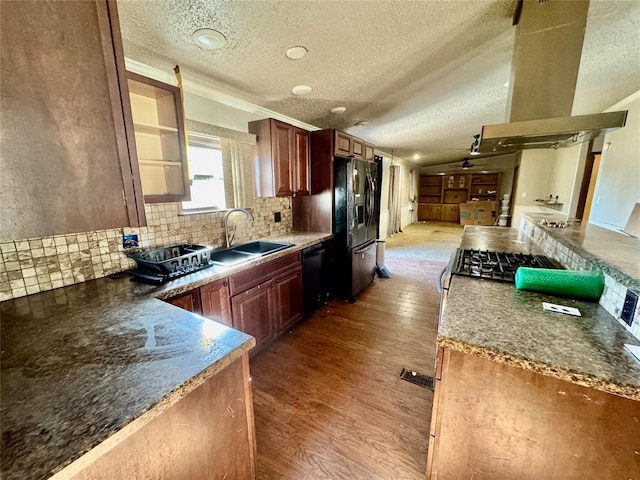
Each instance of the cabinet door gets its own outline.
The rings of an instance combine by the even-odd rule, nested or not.
[[[459,205],[446,205],[446,204],[442,206],[442,221],[459,222],[460,217],[459,216]]]
[[[202,307],[202,315],[213,320],[215,320],[228,326],[232,326],[231,309],[228,280],[224,279],[213,282],[200,288],[200,295]]]
[[[303,317],[303,281],[301,267],[292,271],[287,272],[279,276],[274,280],[272,289],[273,297],[273,308],[274,328],[277,333],[281,332]]]
[[[166,301],[171,304],[194,313],[202,314],[202,312],[199,289],[196,289],[181,295],[171,298]]]
[[[130,152],[126,132],[128,121],[122,103],[127,94],[124,61],[115,2],[97,0],[77,2],[44,1],[34,2],[3,2],[0,28],[2,104],[2,174],[0,178],[0,241],[6,241],[123,227],[146,225],[135,151]]]
[[[145,203],[158,203],[184,201],[190,200],[190,191],[186,149],[185,128],[180,88],[130,72],[128,72],[129,97],[134,124],[135,140]]]
[[[423,204],[419,204],[418,211],[418,219],[422,221],[440,221],[442,209],[441,205]]]
[[[344,157],[348,157],[353,154],[352,143],[352,137],[349,135],[342,132],[335,130],[335,149],[334,154],[338,156]]]
[[[256,352],[270,341],[273,335],[272,320],[271,316],[272,308],[272,296],[270,292],[271,279],[246,291],[232,297],[231,301],[232,313],[232,324],[234,328],[250,335],[256,339],[256,346],[253,353]]]
[[[374,161],[374,145],[366,143],[364,145],[364,159],[368,161]]]
[[[352,143],[353,155],[356,157],[364,158],[364,142],[360,139],[354,137],[353,139],[352,137]]]
[[[275,196],[280,197],[287,197],[292,195],[292,174],[291,170],[293,150],[292,148],[293,142],[294,127],[290,125],[275,120],[271,120],[271,142],[274,180],[275,184]]]
[[[309,142],[310,136],[308,131],[298,128],[294,128],[294,152],[293,156],[294,162],[293,166],[294,176],[293,193],[297,196],[310,194],[309,183],[310,155]]]

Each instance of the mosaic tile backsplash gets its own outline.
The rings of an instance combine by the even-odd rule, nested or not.
[[[224,231],[222,220],[225,212],[179,215],[180,203],[145,204],[148,226],[138,228],[121,228],[0,243],[0,301],[7,300],[82,282],[133,268],[136,262],[128,258],[122,244],[122,234],[138,234],[141,248],[151,248],[183,243],[205,244],[220,247],[225,246]],[[273,235],[284,234],[292,230],[292,217],[289,198],[256,198],[252,213],[255,221],[250,222],[240,213],[229,216],[229,225],[237,224],[235,244]],[[281,223],[274,222],[274,212],[281,212]]]

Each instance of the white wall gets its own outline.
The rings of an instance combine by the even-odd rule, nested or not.
[[[184,92],[184,104],[185,116],[190,119],[210,124],[243,132],[248,132],[248,122],[261,119],[265,117],[237,109],[227,105],[188,92]]]
[[[612,107],[607,111],[628,110],[627,122],[625,127],[607,134],[604,139],[605,147],[603,151],[592,204],[589,222],[608,229],[617,230],[624,228],[635,203],[640,202],[640,90]],[[606,148],[608,143],[610,148]]]

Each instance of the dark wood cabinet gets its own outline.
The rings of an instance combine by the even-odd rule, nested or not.
[[[249,132],[257,135],[257,144],[253,147],[255,164],[258,169],[258,177],[256,185],[256,194],[260,197],[286,197],[309,194],[309,132],[304,130],[274,119],[266,119],[249,123]]]
[[[293,185],[293,189],[296,196],[305,195],[310,195],[310,181],[309,177],[310,163],[310,135],[308,131],[298,128],[294,128],[294,163],[293,176],[294,180]]]
[[[199,314],[202,314],[202,310],[200,294],[199,289],[195,289],[188,292],[174,297],[167,300],[166,301],[171,304],[188,311]]]
[[[222,279],[200,287],[200,296],[202,308],[202,315],[210,319],[215,320],[228,326],[232,326],[231,308],[228,281],[227,279]]]
[[[251,351],[252,356],[296,321],[302,318],[303,310],[302,273],[300,252],[296,252],[237,274],[230,277],[229,282],[231,296],[232,323],[235,328],[256,337],[256,347]]]
[[[144,226],[146,222],[142,192],[135,149],[129,147],[127,131],[132,122],[130,110],[123,107],[123,99],[128,97],[125,69],[116,3],[112,1],[61,2],[53,0],[34,2],[3,2],[0,29],[0,44],[3,67],[0,72],[2,96],[2,174],[0,178],[0,241],[6,241],[132,226]]]
[[[344,157],[350,157],[353,153],[352,137],[346,133],[336,130],[335,129],[334,155]]]
[[[275,278],[273,285],[274,328],[276,332],[282,332],[297,321],[302,318],[303,310],[303,284],[302,269],[299,267]]]
[[[272,280],[269,280],[231,298],[231,306],[233,314],[233,328],[239,330],[252,336],[256,339],[256,345],[252,353],[259,351],[265,344],[269,343],[274,334],[273,322],[272,289]]]

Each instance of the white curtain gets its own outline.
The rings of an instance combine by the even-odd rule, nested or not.
[[[401,181],[401,170],[400,166],[390,165],[389,196],[389,215],[388,230],[387,234],[390,236],[401,231],[401,201],[400,197]]]

